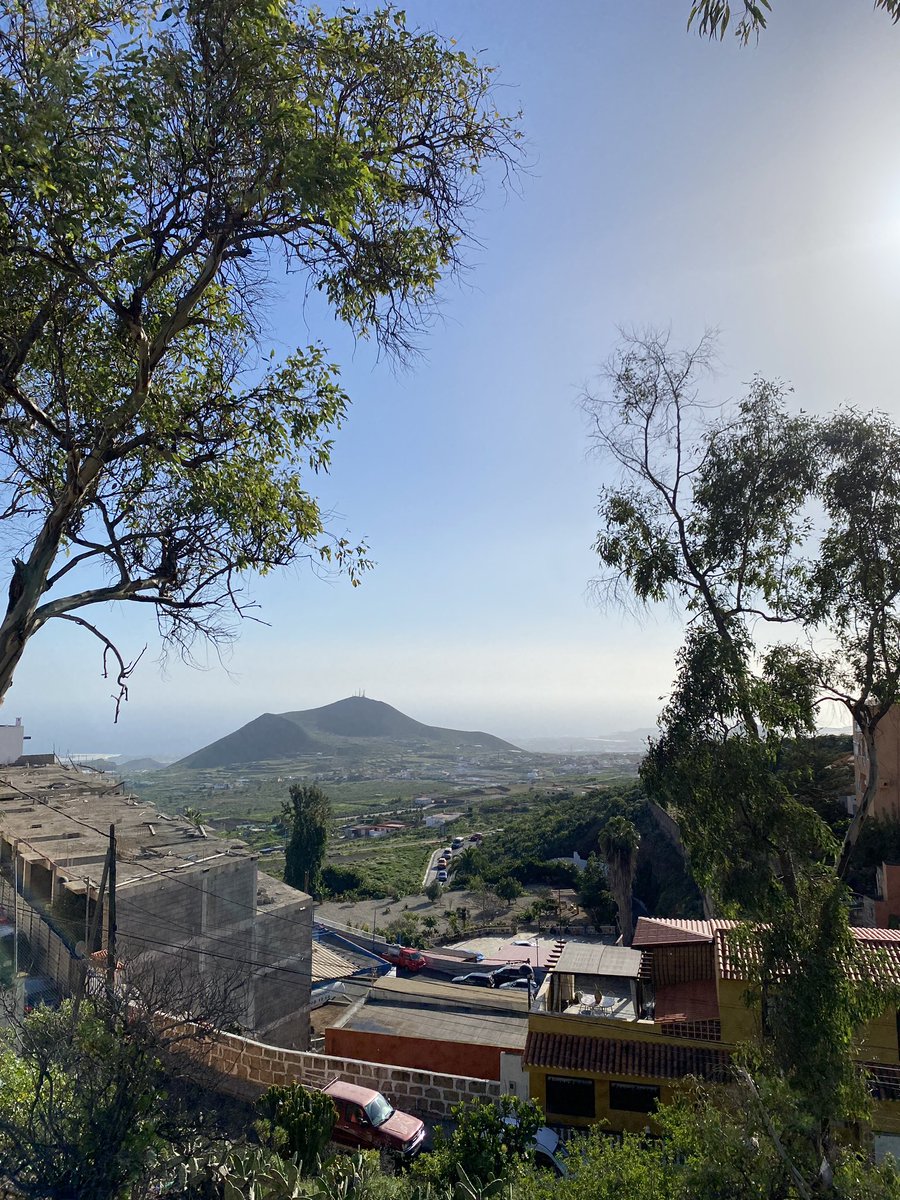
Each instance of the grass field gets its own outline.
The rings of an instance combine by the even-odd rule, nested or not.
[[[360,880],[360,891],[386,897],[418,893],[429,854],[445,836],[437,829],[424,829],[421,810],[410,802],[425,794],[439,801],[433,811],[450,810],[463,813],[465,833],[502,828],[504,820],[531,810],[537,797],[557,788],[562,796],[626,775],[618,755],[615,763],[584,762],[585,771],[574,771],[571,760],[549,755],[492,755],[483,763],[467,762],[463,771],[452,754],[392,753],[385,751],[370,760],[344,763],[339,769],[332,761],[305,760],[255,763],[238,769],[169,770],[137,775],[127,781],[137,795],[169,813],[183,813],[187,807],[199,810],[214,832],[241,838],[260,854],[260,869],[281,878],[284,869],[283,836],[273,825],[293,783],[315,778],[331,799],[334,822],[326,864],[353,869]],[[409,826],[405,833],[381,839],[351,839],[340,836],[347,823],[395,819]]]

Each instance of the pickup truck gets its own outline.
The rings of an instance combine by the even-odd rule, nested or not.
[[[334,1079],[322,1089],[334,1102],[338,1115],[331,1135],[334,1141],[359,1148],[385,1150],[410,1159],[421,1150],[426,1134],[424,1123],[413,1115],[397,1110],[377,1091]]]
[[[380,955],[393,965],[398,966],[415,973],[428,966],[428,960],[419,949],[397,945],[389,945]]]

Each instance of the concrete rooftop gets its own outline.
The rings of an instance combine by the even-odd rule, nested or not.
[[[244,842],[207,837],[186,820],[161,814],[152,804],[142,802],[124,791],[123,784],[109,776],[72,766],[59,765],[43,767],[0,767],[0,832],[8,843],[18,841],[20,855],[28,861],[53,864],[71,892],[84,893],[88,877],[94,888],[98,886],[107,850],[109,826],[115,823],[117,840],[117,885],[120,890],[154,877],[152,873],[190,871],[227,858],[255,858]]]

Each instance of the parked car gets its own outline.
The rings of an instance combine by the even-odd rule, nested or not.
[[[27,1014],[42,1006],[54,1009],[59,1007],[61,1000],[61,995],[53,980],[41,975],[32,975],[24,979],[24,1013]]]
[[[452,982],[476,986],[491,987],[495,986],[491,975],[483,972],[473,972],[453,977]]]
[[[560,1176],[568,1175],[568,1164],[569,1152],[566,1146],[557,1133],[545,1126],[539,1129],[535,1135],[534,1144],[534,1153],[536,1165],[550,1169]]]
[[[28,971],[32,964],[32,952],[28,937],[20,930],[17,937],[14,925],[10,923],[2,923],[0,927],[0,972],[10,975],[16,958],[15,948],[17,941],[18,947],[18,971]]]
[[[521,979],[525,979],[529,980],[533,979],[534,973],[532,967],[527,963],[510,963],[495,969],[492,973],[496,986],[506,982]]]
[[[446,847],[441,851],[441,855],[449,860],[452,854],[452,847]]]
[[[415,1156],[422,1148],[426,1132],[425,1124],[417,1117],[395,1109],[380,1092],[334,1079],[322,1089],[333,1101],[337,1110],[337,1117],[332,1134],[333,1141],[364,1149],[387,1150],[407,1158]]]
[[[421,951],[415,948],[389,944],[380,956],[395,965],[403,968],[412,972],[416,972],[428,966],[428,959]]]
[[[460,848],[463,844],[464,838],[457,836],[452,841],[451,846],[451,850],[456,850]]]
[[[448,882],[448,873],[446,868],[440,868],[437,873],[437,878],[438,882],[443,883]]]
[[[440,857],[437,862],[437,869],[445,869],[448,865],[448,859],[444,857]]]

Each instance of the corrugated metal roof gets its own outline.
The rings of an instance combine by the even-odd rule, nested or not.
[[[453,1042],[459,1045],[489,1045],[508,1050],[520,1050],[525,1046],[527,1031],[527,1016],[486,1010],[480,1013],[449,1010],[445,1011],[416,1007],[412,1004],[367,1003],[343,1022],[343,1029],[415,1039]]]
[[[637,1077],[655,1080],[678,1079],[691,1075],[710,1080],[725,1078],[730,1059],[727,1052],[653,1041],[632,1041],[621,1039],[608,1039],[564,1034],[531,1032],[528,1037],[523,1058],[524,1065],[566,1071],[576,1071],[599,1075],[622,1077]]]
[[[585,943],[570,941],[563,948],[555,966],[557,972],[573,974],[636,978],[639,974],[642,956],[640,951],[620,946],[600,943]]]
[[[347,960],[330,949],[313,940],[312,947],[312,983],[314,984],[336,979],[348,978],[354,974],[357,968]]]

